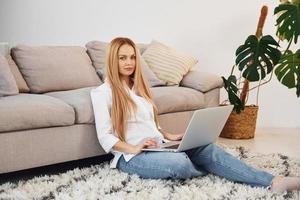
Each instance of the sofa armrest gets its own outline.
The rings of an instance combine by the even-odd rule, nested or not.
[[[190,71],[185,75],[180,83],[181,86],[195,89],[204,93],[214,89],[223,87],[223,82],[222,78],[217,75],[211,73],[195,70],[191,70],[193,71]]]

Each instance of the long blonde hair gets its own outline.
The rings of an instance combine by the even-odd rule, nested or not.
[[[130,116],[136,112],[136,105],[124,87],[120,77],[119,68],[119,60],[118,53],[121,46],[126,44],[131,46],[134,48],[136,59],[135,71],[131,76],[134,81],[134,87],[137,95],[143,97],[153,105],[154,120],[158,128],[158,124],[157,109],[155,105],[150,91],[149,86],[143,75],[141,68],[140,61],[140,54],[135,44],[131,39],[118,37],[114,39],[110,42],[108,53],[106,59],[106,75],[110,85],[112,92],[112,104],[111,113],[112,127],[112,131],[117,133],[120,140],[122,141],[126,141],[127,120]]]

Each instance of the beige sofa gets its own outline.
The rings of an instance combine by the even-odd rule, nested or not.
[[[104,63],[104,57],[100,55],[101,43],[94,42],[87,44],[88,51],[85,47],[65,46],[28,46],[20,45],[12,48],[10,54],[6,56],[7,62],[13,75],[18,91],[14,94],[0,96],[0,174],[15,171],[58,163],[101,155],[105,154],[97,139],[90,95],[90,90],[102,84],[101,80],[97,75],[96,71],[99,60]],[[203,72],[191,71],[183,79],[180,86],[157,86],[151,88],[155,102],[158,108],[160,125],[167,130],[173,132],[183,132],[194,110],[219,105],[219,91],[222,86],[222,81],[220,77]],[[147,45],[139,45],[140,51],[143,52]]]

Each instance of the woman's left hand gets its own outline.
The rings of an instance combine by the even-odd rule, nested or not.
[[[176,134],[166,133],[165,131],[164,136],[164,138],[169,140],[176,141],[181,140],[184,134],[185,133]]]

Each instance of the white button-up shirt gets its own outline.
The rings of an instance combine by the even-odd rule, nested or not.
[[[113,146],[119,141],[118,134],[112,131],[111,113],[112,99],[112,92],[109,84],[107,79],[102,85],[96,88],[91,90],[91,96],[93,107],[94,112],[97,135],[99,141],[102,147],[106,153],[110,152],[115,155],[110,165],[111,168],[116,168],[117,163],[122,154],[127,162],[136,155],[134,154],[130,154],[113,150]],[[130,96],[137,105],[137,110],[135,114],[128,119],[127,124],[127,131],[125,135],[126,143],[133,145],[137,145],[143,140],[147,138],[155,138],[159,141],[163,141],[163,135],[159,131],[156,126],[154,119],[153,108],[152,104],[142,97],[136,94],[134,88],[130,89],[127,87]]]

